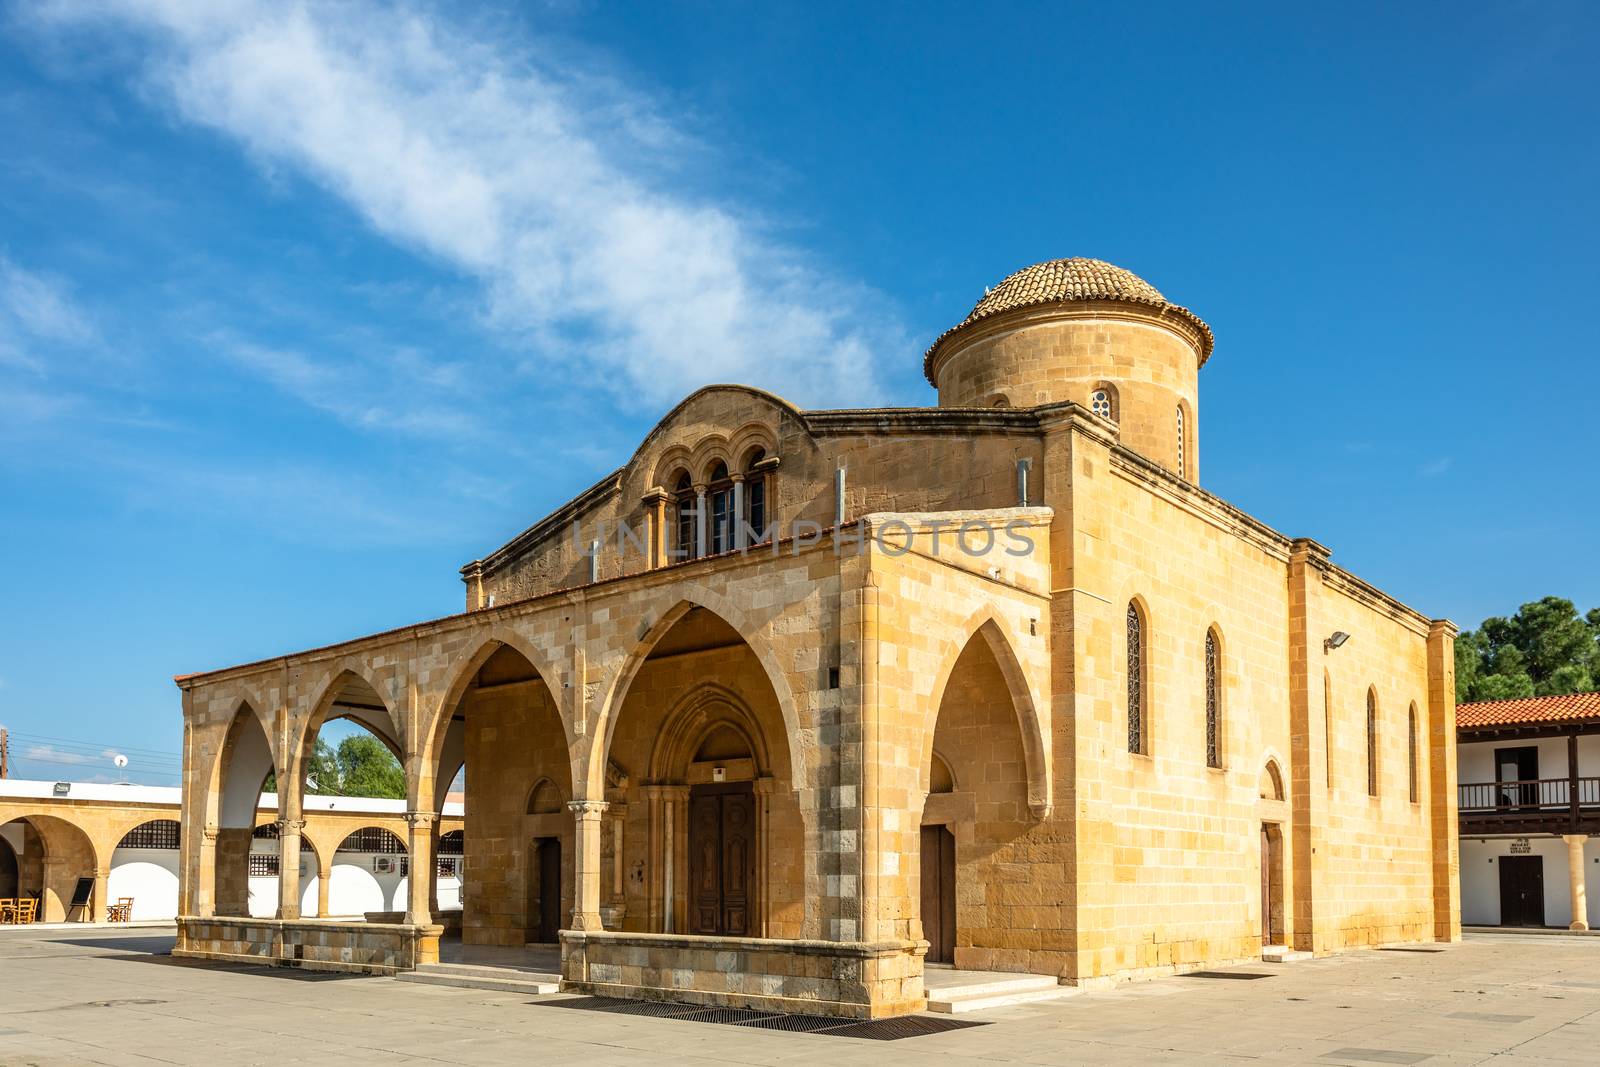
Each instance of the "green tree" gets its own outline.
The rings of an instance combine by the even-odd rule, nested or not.
[[[375,737],[356,733],[341,740],[335,754],[339,772],[339,793],[344,796],[401,799],[406,798],[406,784],[403,768],[392,752]]]
[[[1514,616],[1486,618],[1477,630],[1462,632],[1456,644],[1457,700],[1462,702],[1592,691],[1600,677],[1600,607],[1581,616],[1572,602],[1555,596],[1524,604]]]
[[[373,736],[366,734],[354,734],[341,740],[336,750],[319,738],[306,765],[305,790],[307,794],[402,799],[407,795],[403,768],[392,752]],[[263,791],[276,792],[276,776],[269,775]]]

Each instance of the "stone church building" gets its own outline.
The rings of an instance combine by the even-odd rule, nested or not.
[[[1029,972],[1084,986],[1270,956],[1459,937],[1451,624],[1419,614],[1337,566],[1319,542],[1281,534],[1202,489],[1199,377],[1214,348],[1207,324],[1128,271],[1092,259],[1038,263],[1006,278],[925,353],[937,407],[805,411],[752,387],[706,386],[662,418],[622,467],[466,568],[464,612],[322,648],[179,678],[186,726],[180,954],[388,972],[437,959],[443,924],[469,945],[560,944],[563,989],[872,1018],[920,1009],[925,966]],[[280,791],[281,902],[276,919],[250,919],[242,902],[249,842],[264,778],[296,783],[320,726],[338,716],[358,720],[391,746],[406,767],[410,868],[431,870],[445,790],[466,768],[462,911],[440,915],[427,878],[411,877],[406,911],[387,922],[333,923],[301,917],[293,858],[306,812],[296,789]]]

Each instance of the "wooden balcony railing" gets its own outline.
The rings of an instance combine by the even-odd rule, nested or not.
[[[1564,777],[1560,778],[1483,783],[1463,783],[1458,786],[1458,807],[1461,820],[1474,824],[1475,832],[1482,832],[1485,827],[1498,822],[1522,824],[1545,823],[1553,829],[1564,823],[1576,832],[1580,823],[1600,820],[1600,777]]]

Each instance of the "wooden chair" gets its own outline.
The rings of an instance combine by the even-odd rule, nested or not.
[[[18,901],[16,917],[13,921],[22,924],[30,924],[36,921],[38,906],[39,902],[37,898],[27,898]]]
[[[11,924],[16,921],[17,903],[16,898],[0,898],[0,924]]]
[[[134,902],[134,897],[119,897],[115,903],[108,906],[108,921],[125,923],[131,920],[131,914]]]

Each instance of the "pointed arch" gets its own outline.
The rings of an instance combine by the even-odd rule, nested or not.
[[[526,660],[544,684],[560,721],[566,761],[571,767],[575,739],[570,699],[563,696],[562,676],[551,659],[520,634],[508,627],[495,625],[458,658],[448,672],[449,681],[413,744],[416,768],[408,764],[408,802],[416,810],[441,810],[448,787],[464,764],[461,729],[450,730],[468,687],[484,664],[502,648],[508,648]]]
[[[583,778],[588,797],[603,796],[606,767],[618,718],[630,687],[657,644],[692,610],[698,607],[715,615],[735,631],[756,658],[773,690],[783,720],[791,777],[797,790],[808,777],[809,764],[800,743],[801,727],[792,686],[766,638],[765,627],[757,625],[726,598],[696,583],[686,590],[679,586],[673,599],[647,627],[603,686],[599,715]]]
[[[681,697],[662,720],[649,760],[648,775],[652,781],[682,777],[685,769],[707,737],[719,729],[731,729],[744,741],[755,765],[757,777],[772,774],[772,767],[767,740],[754,714],[738,694],[716,682],[701,682]]]
[[[254,828],[261,793],[268,777],[278,773],[280,766],[273,749],[269,727],[250,703],[241,698],[227,726],[215,758],[212,796],[216,797],[215,826],[232,829]]]
[[[1050,769],[1047,727],[1039,711],[1040,706],[997,609],[990,603],[976,610],[960,628],[960,641],[947,641],[940,652],[940,673],[933,687],[925,726],[921,767],[923,792],[929,789],[927,776],[932,765],[934,731],[945,692],[960,655],[976,636],[981,635],[993,655],[1006,682],[1022,740],[1029,807],[1037,819],[1047,818],[1053,807],[1053,784]]]
[[[383,694],[383,688],[359,659],[349,657],[340,661],[321,688],[309,714],[302,720],[290,750],[283,761],[291,773],[287,780],[298,790],[303,788],[304,771],[309,746],[328,722],[345,719],[363,728],[393,753],[403,768],[406,762],[404,722]]]
[[[1260,800],[1281,801],[1286,799],[1283,775],[1276,756],[1268,756],[1264,762],[1258,791]]]

